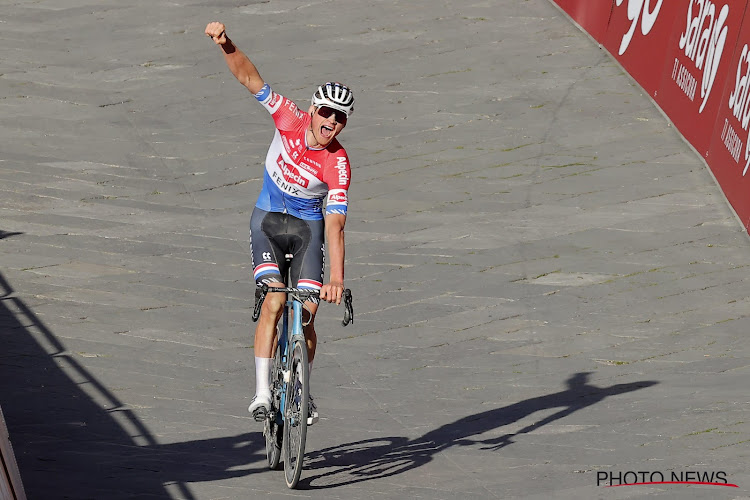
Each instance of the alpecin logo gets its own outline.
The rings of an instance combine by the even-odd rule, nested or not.
[[[731,487],[738,488],[737,484],[729,483],[726,471],[707,471],[694,470],[690,471],[672,471],[668,472],[656,471],[597,471],[597,486],[607,487],[658,485],[694,485]]]
[[[347,170],[347,157],[337,157],[337,163],[335,167],[338,171],[338,175],[339,185],[346,186],[349,182],[349,174]]]
[[[286,181],[291,183],[296,184],[304,188],[307,188],[310,182],[293,166],[286,163],[281,155],[277,159],[277,163],[282,172],[283,176]]]
[[[337,204],[347,204],[347,195],[346,191],[342,190],[333,190],[329,192],[328,203]]]

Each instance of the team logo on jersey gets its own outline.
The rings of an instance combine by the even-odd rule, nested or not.
[[[278,156],[277,163],[282,172],[283,177],[286,181],[300,186],[304,188],[308,187],[309,183],[308,179],[302,176],[298,169],[292,165],[287,164],[283,159],[281,155]]]
[[[296,104],[291,100],[287,98],[285,98],[284,103],[288,108],[289,110],[293,112],[298,119],[299,119],[303,116],[302,115]]]
[[[304,161],[301,161],[299,164],[300,167],[316,176],[317,178],[318,170],[308,164]]]
[[[338,171],[339,185],[344,186],[348,185],[349,181],[349,175],[347,161],[347,157],[337,157],[337,163],[335,167]]]
[[[347,198],[347,191],[338,189],[329,191],[328,198],[328,204],[335,204],[339,205],[343,204],[347,204],[348,199]]]

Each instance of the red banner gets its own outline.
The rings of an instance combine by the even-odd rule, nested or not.
[[[720,104],[730,69],[730,63],[739,34],[747,0],[692,0],[680,3],[684,5],[675,20],[675,25],[667,49],[667,56],[658,93],[654,98],[686,139],[707,159]]]
[[[669,44],[676,18],[687,7],[688,0],[615,0],[615,4],[608,27],[604,45],[609,51],[653,98],[657,94],[665,68]]]
[[[730,203],[742,221],[746,228],[750,228],[750,157],[750,19],[745,18],[742,24],[736,46],[729,60],[729,72],[720,102],[709,152],[709,164]]]
[[[554,0],[576,23],[584,29],[596,40],[601,43],[604,39],[613,5],[615,0]]]
[[[748,230],[750,230],[750,21],[744,18],[750,0],[553,0],[608,50],[631,76],[647,91],[685,137],[706,160],[728,199]],[[607,5],[611,7],[610,15],[606,16]]]

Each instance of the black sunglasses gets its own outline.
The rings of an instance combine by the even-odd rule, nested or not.
[[[335,119],[337,123],[346,124],[348,116],[344,112],[327,107],[322,106],[318,108],[317,107],[317,111],[320,116],[324,118],[328,118],[335,113]]]

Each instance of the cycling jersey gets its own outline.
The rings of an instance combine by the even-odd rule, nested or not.
[[[306,137],[311,121],[310,115],[299,110],[295,103],[273,91],[267,83],[255,97],[270,113],[275,123],[276,130],[266,157],[263,186],[255,207],[265,211],[287,213],[304,220],[322,220],[324,200],[326,204],[325,214],[346,214],[348,203],[347,191],[350,183],[350,167],[347,153],[336,139],[324,149],[315,149],[308,147]]]

